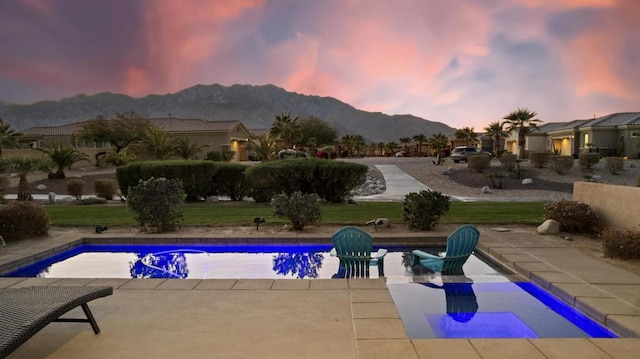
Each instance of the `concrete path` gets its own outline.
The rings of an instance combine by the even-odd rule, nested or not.
[[[380,171],[384,178],[386,186],[386,189],[383,193],[369,196],[357,196],[353,198],[357,201],[374,201],[378,202],[389,201],[403,201],[406,195],[412,192],[418,192],[422,190],[429,190],[429,187],[407,174],[394,165],[374,165]]]

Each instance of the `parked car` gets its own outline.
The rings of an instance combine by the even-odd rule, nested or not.
[[[478,155],[486,155],[491,156],[492,154],[481,149],[477,147],[471,146],[458,146],[460,147],[455,147],[451,153],[451,159],[456,163],[462,161],[466,162],[469,156]]]
[[[395,152],[395,157],[407,157],[407,155],[405,151],[400,151],[396,153]]]

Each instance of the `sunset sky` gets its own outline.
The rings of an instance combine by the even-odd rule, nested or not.
[[[479,130],[521,106],[536,111],[543,122],[557,122],[603,115],[614,112],[640,111],[640,1],[634,0],[222,0],[107,0],[13,0],[0,2],[0,100],[18,103],[55,100],[81,93],[116,92],[138,97],[146,95],[172,93],[197,84],[271,84],[305,95],[331,96],[363,110],[397,114],[411,114],[455,127],[472,126]]]

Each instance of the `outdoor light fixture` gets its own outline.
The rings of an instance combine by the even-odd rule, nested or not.
[[[266,222],[265,218],[261,217],[255,217],[253,221],[256,225],[256,230],[259,230],[259,225],[262,223]]]

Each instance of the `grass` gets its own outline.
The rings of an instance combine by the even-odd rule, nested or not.
[[[441,218],[440,223],[503,224],[538,224],[542,222],[544,202],[453,202],[448,213]],[[252,226],[254,217],[264,217],[268,224],[286,224],[288,220],[274,217],[270,204],[261,204],[241,202],[213,204],[189,204],[185,207],[183,226]],[[106,225],[111,226],[137,226],[133,214],[125,205],[55,205],[45,207],[53,226],[61,227]],[[393,223],[403,223],[401,216],[402,210],[402,202],[362,202],[356,205],[322,204],[322,224],[339,225],[361,225],[370,220],[383,217],[388,218]]]

